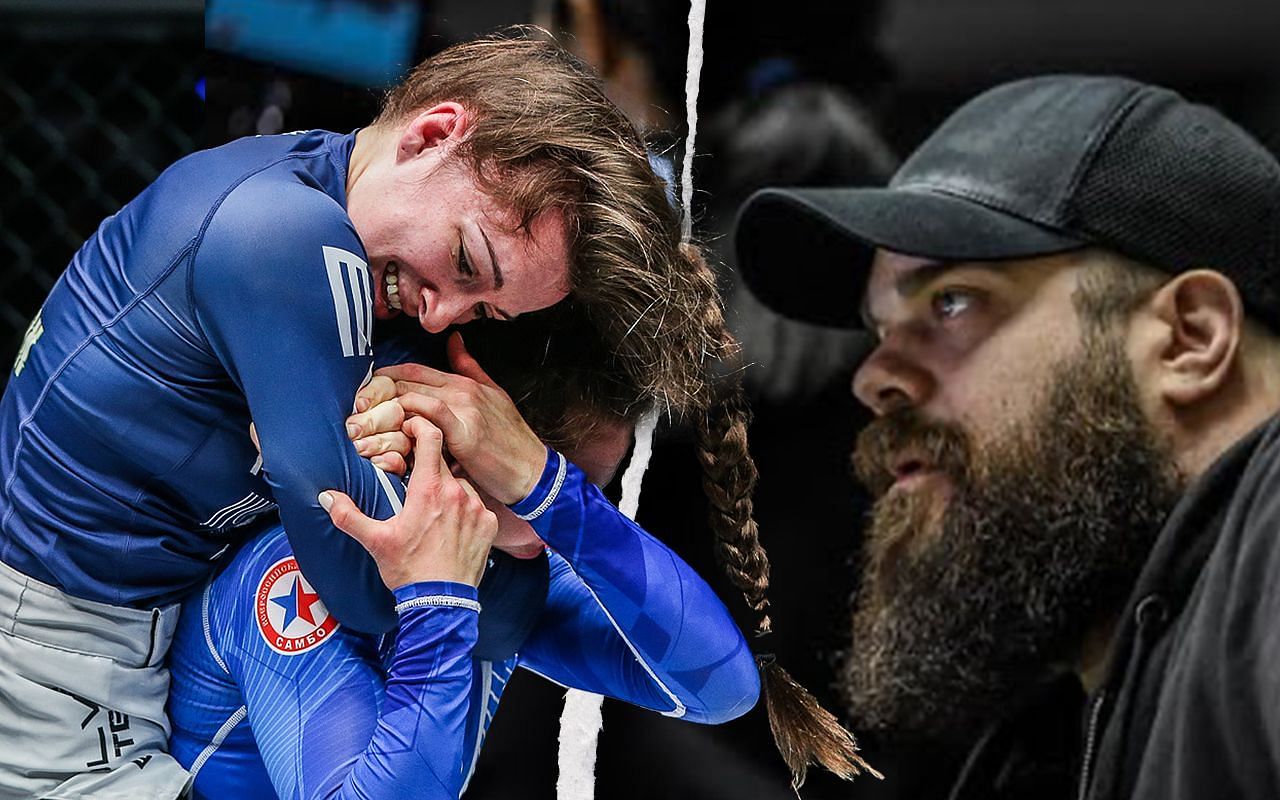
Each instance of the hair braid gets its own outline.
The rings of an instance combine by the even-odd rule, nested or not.
[[[749,409],[742,390],[739,372],[731,371],[714,391],[701,393],[694,418],[704,492],[710,501],[709,523],[716,538],[716,553],[732,584],[742,592],[747,605],[760,615],[756,628],[757,637],[771,632],[771,620],[766,612],[770,565],[758,534],[752,499],[758,474],[748,448]],[[771,729],[777,746],[792,775],[792,787],[798,789],[804,782],[809,764],[817,762],[842,779],[850,779],[863,771],[882,777],[858,755],[855,738],[777,663],[773,654],[756,654]],[[691,340],[702,343],[703,373],[709,376],[713,369],[726,366],[738,352],[739,346],[725,326],[721,297],[715,290],[715,274],[696,247],[684,243],[679,247],[689,266],[688,279],[702,288],[701,302],[691,314],[690,328],[697,329]]]
[[[771,621],[766,612],[770,566],[753,517],[752,497],[758,473],[747,447],[747,428],[751,418],[740,386],[735,386],[726,397],[699,416],[696,428],[704,491],[711,502],[710,523],[717,540],[717,554],[731,582],[742,592],[748,605],[760,614],[756,632],[758,637],[771,632]],[[799,790],[810,764],[817,762],[841,778],[850,779],[864,770],[878,777],[883,777],[858,755],[855,738],[768,654],[757,654],[756,659],[761,675],[770,726],[781,755],[792,773],[792,786]]]
[[[698,442],[698,459],[702,468],[702,486],[710,502],[710,524],[716,539],[716,552],[719,562],[735,587],[741,591],[749,607],[761,614],[756,628],[759,635],[770,631],[770,620],[765,610],[768,604],[766,596],[770,567],[766,553],[759,540],[757,524],[754,519],[752,497],[759,473],[747,451],[747,427],[751,418],[740,388],[735,388],[733,395],[699,415],[696,430]]]

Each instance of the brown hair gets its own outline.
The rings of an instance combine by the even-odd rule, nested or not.
[[[440,101],[456,101],[476,117],[473,129],[454,152],[467,161],[484,191],[513,208],[524,227],[546,209],[561,209],[569,223],[571,299],[565,304],[489,331],[514,352],[542,349],[515,362],[523,366],[494,377],[507,389],[535,430],[547,441],[563,443],[586,438],[599,415],[635,421],[649,405],[694,420],[719,560],[759,618],[758,633],[768,633],[767,596],[769,566],[753,517],[751,495],[757,475],[746,442],[748,415],[739,387],[714,388],[714,366],[734,356],[738,347],[726,328],[715,276],[697,246],[682,242],[679,221],[636,130],[605,95],[600,81],[588,68],[554,43],[529,36],[530,28],[519,29],[451,47],[415,68],[403,83],[391,90],[375,124],[392,124]],[[846,779],[864,768],[851,735],[768,656],[759,657],[771,727],[797,787],[814,760]]]
[[[668,408],[677,411],[706,403],[705,363],[723,357],[725,344],[703,314],[716,296],[715,278],[694,249],[681,245],[679,222],[668,201],[664,185],[651,168],[643,142],[633,125],[606,97],[601,82],[588,67],[553,42],[529,36],[537,30],[519,26],[504,33],[450,47],[417,66],[402,83],[391,90],[374,125],[390,125],[438,102],[457,101],[476,119],[471,131],[453,152],[468,162],[483,190],[512,209],[524,228],[545,209],[562,210],[568,225],[571,260],[569,277],[572,299],[602,337],[631,381]]]

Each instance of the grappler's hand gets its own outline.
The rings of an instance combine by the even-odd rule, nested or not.
[[[478,586],[497,527],[497,517],[484,506],[474,487],[450,474],[442,456],[442,432],[424,418],[414,418],[405,422],[405,431],[414,439],[416,467],[408,483],[404,508],[399,514],[385,521],[375,520],[363,514],[348,496],[335,490],[323,491],[318,498],[336,526],[357,540],[374,558],[384,583],[392,590],[411,583],[426,581],[453,581]]]
[[[457,375],[414,364],[404,364],[378,370],[376,374],[395,380],[400,404],[409,415],[425,417],[442,431],[449,451],[477,486],[502,503],[509,505],[524,499],[533,489],[546,463],[546,448],[520,415],[511,399],[484,371],[466,349],[460,334],[454,333],[448,340],[447,349],[450,365]]]
[[[346,419],[347,432],[358,452],[384,471],[403,476],[406,472],[413,444],[402,429],[406,413],[397,400],[396,384],[391,378],[376,375],[358,391],[355,400],[356,412]]]

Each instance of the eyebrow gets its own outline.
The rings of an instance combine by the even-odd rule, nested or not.
[[[501,289],[504,285],[505,281],[491,243],[483,228],[479,225],[476,225],[487,248],[493,273],[494,285],[495,290]],[[506,321],[514,320],[514,316],[493,305],[492,309],[495,315]]]
[[[894,282],[894,290],[901,298],[913,295],[940,276],[961,266],[960,262],[949,261],[926,262],[908,272],[897,277]],[[879,329],[879,322],[871,312],[865,294],[859,309],[860,320],[867,330],[874,332]]]

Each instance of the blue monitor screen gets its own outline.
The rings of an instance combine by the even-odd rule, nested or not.
[[[363,86],[386,86],[396,81],[410,67],[417,38],[420,10],[416,0],[208,0],[206,7],[206,47]]]

